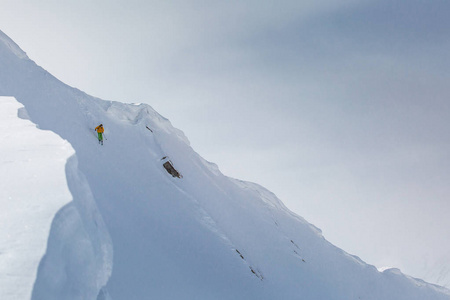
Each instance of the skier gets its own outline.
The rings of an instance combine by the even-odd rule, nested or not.
[[[96,130],[98,134],[98,139],[100,144],[103,145],[103,137],[104,129],[102,124],[101,124],[95,128],[95,132]]]

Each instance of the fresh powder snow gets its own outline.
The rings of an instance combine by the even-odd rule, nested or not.
[[[49,192],[57,194],[56,186],[64,186],[65,192],[69,189],[71,196],[52,211],[53,225],[43,233],[48,243],[45,254],[37,251],[33,256],[41,259],[38,268],[36,262],[23,270],[29,278],[28,284],[18,281],[25,289],[34,280],[31,299],[98,299],[298,299],[433,300],[450,299],[449,290],[404,275],[398,269],[389,269],[382,272],[324,240],[320,230],[286,208],[274,194],[259,185],[230,178],[222,174],[217,166],[203,159],[193,150],[184,134],[148,105],[106,101],[90,96],[59,81],[24,55],[7,36],[0,32],[0,95],[13,96],[26,108],[20,112],[43,130],[49,130],[60,136],[59,143],[68,140],[76,155],[66,155],[59,163],[66,166],[65,173],[57,176],[62,183],[51,187]],[[103,146],[98,143],[94,129],[101,123],[105,126],[105,140]],[[183,178],[172,177],[162,165],[168,160]],[[12,245],[6,243],[2,236],[1,244],[7,247],[0,255],[3,262],[5,253],[16,253]],[[31,194],[26,205],[47,205]],[[6,128],[1,134],[22,136],[23,132]],[[41,161],[42,169],[55,164],[58,160],[56,156],[49,162]],[[8,289],[12,300],[23,287]],[[4,186],[12,195],[23,186]],[[6,205],[0,208],[13,219],[22,217],[9,212]],[[12,160],[17,165],[19,159],[29,159],[26,154]],[[39,152],[40,143],[28,145]],[[19,177],[27,174],[15,169]],[[12,200],[3,197],[2,204]],[[58,149],[58,143],[48,147]],[[41,132],[33,127],[34,134]],[[44,173],[37,176],[49,177]]]

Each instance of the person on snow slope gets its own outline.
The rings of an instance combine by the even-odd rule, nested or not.
[[[98,139],[100,144],[103,145],[103,137],[104,129],[102,124],[101,124],[95,128],[95,132],[96,130],[98,134]]]

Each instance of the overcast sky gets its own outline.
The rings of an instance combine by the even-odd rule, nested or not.
[[[336,245],[378,267],[394,266],[411,275],[435,281],[437,277],[429,273],[436,265],[450,264],[450,200],[450,125],[450,80],[450,2],[445,0],[373,1],[332,0],[316,1],[216,1],[84,0],[70,1],[48,0],[0,0],[0,29],[12,38],[33,60],[64,82],[95,96],[108,100],[148,103],[187,135],[194,149],[207,160],[217,163],[224,174],[259,183],[275,193],[291,209],[323,230],[325,237]]]

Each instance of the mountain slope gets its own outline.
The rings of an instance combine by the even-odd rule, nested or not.
[[[97,99],[62,83],[34,63],[0,31],[0,95],[13,96],[24,105],[31,120],[41,128],[51,130],[69,141],[76,153],[77,164],[70,163],[77,171],[66,171],[67,180],[80,221],[69,224],[75,233],[69,236],[61,234],[56,225],[59,221],[68,223],[63,214],[59,214],[53,223],[46,255],[40,264],[32,299],[86,299],[79,290],[86,289],[99,299],[262,299],[450,299],[450,293],[446,290],[408,277],[393,269],[380,273],[373,267],[335,247],[325,240],[318,229],[290,211],[271,193],[258,185],[229,178],[220,173],[217,167],[201,158],[192,148],[182,132],[172,127],[170,123],[147,105],[133,105]],[[163,167],[161,159],[167,155],[177,170],[183,175],[182,179],[171,177]],[[98,145],[93,128],[101,122],[105,127],[105,146]],[[113,250],[112,272],[106,287],[101,284],[106,281],[110,266],[108,261]],[[97,278],[102,277],[91,286],[79,278]],[[86,262],[93,268],[74,268]],[[76,277],[76,271],[84,272],[83,276]],[[79,246],[84,240],[90,247]]]

